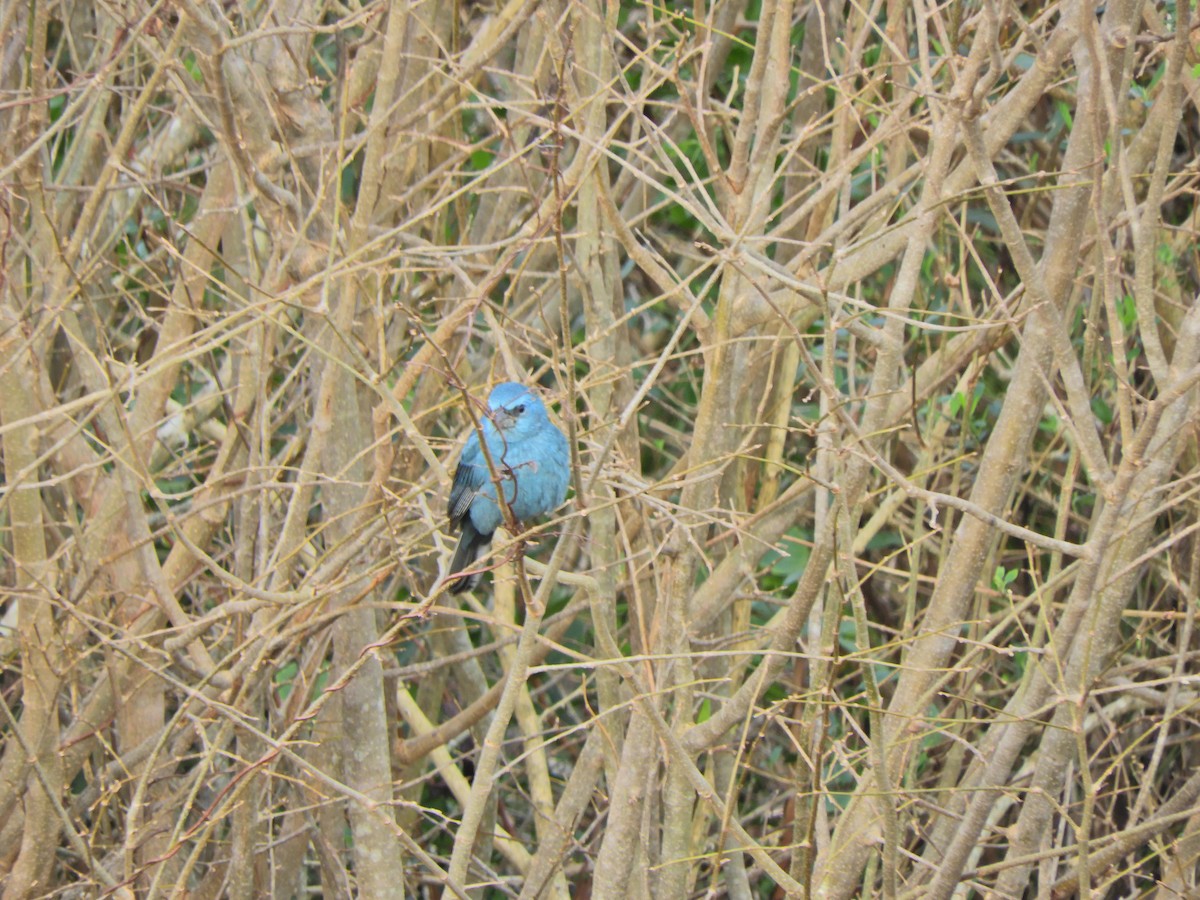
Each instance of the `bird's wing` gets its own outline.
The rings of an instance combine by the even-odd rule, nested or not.
[[[466,442],[456,470],[448,502],[448,517],[453,528],[458,528],[480,489],[488,481],[486,462],[480,449],[477,434],[472,433]]]

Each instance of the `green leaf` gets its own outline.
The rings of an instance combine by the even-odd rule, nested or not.
[[[796,534],[790,532],[784,541],[784,546],[787,550],[786,554],[780,554],[779,558],[772,567],[772,572],[782,578],[785,585],[797,582],[807,566],[810,555],[810,548],[804,544],[798,542],[802,539]]]
[[[188,52],[183,59],[183,66],[194,82],[198,84],[203,83],[203,75],[200,69],[194,52]]]
[[[299,669],[298,664],[294,661],[290,661],[278,669],[273,677],[273,681],[276,686],[280,699],[286,700],[291,692],[293,684]]]
[[[1073,116],[1070,105],[1064,99],[1057,102],[1057,110],[1060,116],[1065,123],[1069,130],[1073,124]]]
[[[997,566],[993,574],[992,585],[998,592],[1005,593],[1019,575],[1019,570],[1015,569],[1010,570],[1006,569],[1002,566]]]
[[[947,407],[948,416],[952,418],[956,418],[962,410],[965,404],[965,395],[960,391],[956,391],[950,398]]]
[[[1134,329],[1137,323],[1137,313],[1135,301],[1132,295],[1126,295],[1117,302],[1117,307],[1118,318],[1123,328],[1127,331]]]

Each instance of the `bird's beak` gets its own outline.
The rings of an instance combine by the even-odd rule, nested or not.
[[[507,409],[501,408],[492,413],[492,419],[493,423],[498,430],[505,431],[516,419]]]

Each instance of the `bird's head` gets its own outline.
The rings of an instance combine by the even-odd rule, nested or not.
[[[507,441],[517,440],[534,433],[547,421],[546,409],[540,398],[524,385],[509,382],[498,385],[494,388],[489,396],[487,418]]]

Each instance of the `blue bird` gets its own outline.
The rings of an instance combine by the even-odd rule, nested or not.
[[[526,386],[510,382],[497,385],[489,395],[487,411],[481,421],[481,429],[496,472],[504,488],[504,497],[514,517],[522,523],[553,510],[564,501],[569,481],[570,451],[565,436],[549,419],[543,402]],[[452,574],[470,569],[492,541],[494,531],[503,523],[503,513],[497,501],[496,488],[479,440],[479,432],[473,431],[466,442],[455,474],[448,504],[448,515],[452,529],[462,529],[451,565]],[[481,574],[458,577],[450,586],[451,593],[461,593],[477,586]]]

